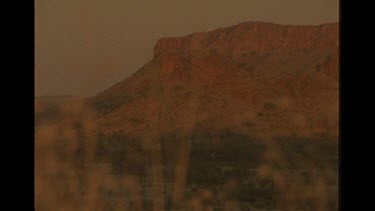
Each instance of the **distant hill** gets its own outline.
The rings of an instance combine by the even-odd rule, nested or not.
[[[63,96],[39,96],[35,97],[34,101],[35,105],[35,123],[37,127],[41,124],[50,124],[62,119],[67,115],[70,115],[63,112],[62,112],[65,105],[80,102],[82,102],[83,98],[75,96],[65,95],[61,95]]]
[[[100,133],[120,132],[135,135],[156,127],[165,132],[172,130],[191,131],[198,128],[214,129],[227,128],[248,133],[264,133],[278,135],[298,134],[308,136],[324,133],[333,136],[338,136],[338,96],[339,92],[338,75],[338,24],[334,23],[310,26],[284,25],[258,22],[245,22],[237,25],[208,32],[195,33],[182,37],[158,39],[154,49],[155,57],[132,76],[89,99],[89,103],[100,113],[99,129]]]

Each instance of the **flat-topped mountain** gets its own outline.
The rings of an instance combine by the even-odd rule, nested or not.
[[[99,132],[104,133],[116,131],[134,135],[156,127],[163,131],[178,130],[189,131],[197,129],[218,129],[225,128],[248,133],[264,133],[277,135],[298,134],[307,136],[321,133],[338,136],[338,24],[334,23],[310,26],[282,25],[258,22],[247,22],[233,26],[206,32],[195,33],[182,37],[159,39],[154,47],[155,57],[130,77],[90,99],[90,103],[100,112]]]
[[[197,51],[208,51],[227,56],[238,61],[245,60],[255,54],[262,55],[269,53],[285,53],[297,51],[322,50],[335,50],[338,46],[338,23],[333,23],[309,26],[299,25],[281,25],[269,23],[257,22],[245,22],[237,25],[208,32],[204,32],[194,33],[184,37],[166,38],[162,38],[158,40],[155,46],[154,51],[155,56],[167,51],[182,51],[186,53],[193,53]]]

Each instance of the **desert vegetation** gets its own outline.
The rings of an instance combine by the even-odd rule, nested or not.
[[[206,209],[225,210],[277,210],[337,210],[338,164],[338,146],[323,135],[315,140],[299,137],[277,137],[260,139],[226,129],[218,131],[197,130],[186,136],[177,133],[161,134],[156,142],[149,142],[139,137],[129,137],[120,133],[90,136],[84,122],[75,122],[74,128],[61,125],[38,128],[36,140],[36,210],[155,210],[155,187],[159,188],[163,202],[159,210],[202,210]],[[161,184],[157,184],[152,171],[156,152],[160,152]],[[177,165],[186,165],[184,175],[178,172],[182,169]],[[177,185],[179,177],[186,177],[182,185]],[[180,161],[186,159],[190,162]]]

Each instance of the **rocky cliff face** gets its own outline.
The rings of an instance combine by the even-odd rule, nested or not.
[[[283,53],[290,53],[298,51],[315,51],[335,50],[338,46],[338,23],[313,26],[279,25],[275,24],[258,22],[248,22],[230,27],[216,30],[209,32],[203,32],[191,34],[185,37],[169,38],[163,38],[158,40],[153,51],[156,56],[169,51],[181,51],[187,54],[193,54],[200,51],[210,52],[226,56],[237,61],[243,61],[252,56],[259,55]]]
[[[156,127],[163,131],[178,130],[190,131],[200,129],[218,129],[227,128],[247,133],[264,133],[276,135],[298,134],[300,135],[327,134],[337,137],[338,131],[338,23],[308,26],[281,25],[257,22],[248,22],[208,32],[193,33],[184,37],[158,39],[154,49],[154,58],[131,77],[90,99],[101,115],[99,131],[103,133],[118,131],[134,135],[148,129]]]

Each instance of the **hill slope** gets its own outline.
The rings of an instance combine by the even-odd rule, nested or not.
[[[338,135],[338,23],[311,26],[281,25],[257,22],[249,22],[212,31],[191,34],[185,37],[163,38],[157,41],[154,50],[155,54],[153,59],[132,76],[88,100],[100,112],[99,133],[107,133],[116,131],[134,135],[156,127],[165,132],[173,130],[191,131],[198,128],[214,129],[227,128],[243,132],[283,135],[297,134],[307,136],[325,133],[333,137]]]

